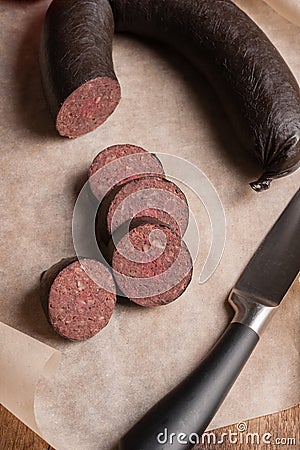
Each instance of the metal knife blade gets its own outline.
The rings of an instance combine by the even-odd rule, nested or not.
[[[299,189],[260,245],[250,261],[244,270],[234,289],[245,294],[250,294],[251,297],[255,297],[257,301],[274,306],[279,305],[300,270],[300,189]]]

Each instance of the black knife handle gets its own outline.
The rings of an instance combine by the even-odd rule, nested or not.
[[[119,444],[119,450],[186,450],[194,447],[197,432],[201,443],[201,437],[213,417],[229,391],[255,347],[259,339],[258,335],[249,327],[240,323],[231,323],[225,332],[208,355],[192,373],[180,384],[154,406],[121,440]]]

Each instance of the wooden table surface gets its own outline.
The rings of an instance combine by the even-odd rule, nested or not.
[[[221,428],[215,431],[215,436],[217,441],[221,440],[222,433],[235,433],[240,429],[241,431],[231,437],[233,442],[237,438],[240,443],[230,443],[229,439],[224,439],[224,443],[220,444],[210,444],[206,441],[204,445],[195,447],[195,449],[208,450],[300,450],[300,405],[299,405],[279,413],[243,422],[237,425]],[[29,429],[2,406],[0,404],[0,450],[55,450],[38,436]],[[259,438],[260,444],[257,444]],[[264,438],[266,443],[262,442]],[[242,431],[244,426],[246,429]],[[257,432],[257,435],[252,435]],[[211,443],[213,438],[211,437]]]

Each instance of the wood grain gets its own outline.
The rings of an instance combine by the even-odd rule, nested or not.
[[[47,443],[27,427],[0,404],[0,450],[53,450]]]
[[[238,434],[238,439],[243,436],[244,442],[239,444],[231,443],[226,438],[222,444],[206,442],[204,445],[196,446],[194,450],[279,450],[300,450],[300,404],[294,407],[276,414],[264,416],[253,420],[245,421],[247,430]],[[55,450],[33,432],[2,406],[0,404],[0,450]],[[257,433],[261,440],[264,434],[269,433],[273,435],[269,439],[271,444],[261,442],[258,444],[251,442],[251,437],[250,433]],[[223,433],[237,432],[237,425],[215,429],[215,435],[219,441]],[[294,442],[291,441],[280,444],[275,443],[275,438],[284,439],[293,438]],[[248,443],[245,442],[248,433]],[[258,439],[255,435],[254,439]]]

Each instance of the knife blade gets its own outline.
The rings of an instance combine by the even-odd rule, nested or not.
[[[244,270],[237,283],[235,289],[241,292],[247,293],[273,306],[279,305],[299,271],[300,263],[300,190],[298,190],[288,205],[260,245],[250,261]]]
[[[241,323],[248,326],[259,335],[263,332],[269,320],[276,311],[281,302],[297,275],[300,269],[300,190],[298,190],[290,202],[267,235],[258,248],[246,267],[230,294],[229,301],[235,311],[233,323]]]
[[[219,340],[197,368],[173,390],[153,407],[119,442],[119,450],[188,450],[201,441],[201,437],[255,348],[262,332],[279,305],[300,270],[300,189],[296,193],[255,253],[232,290],[228,300],[236,311],[233,319]]]

